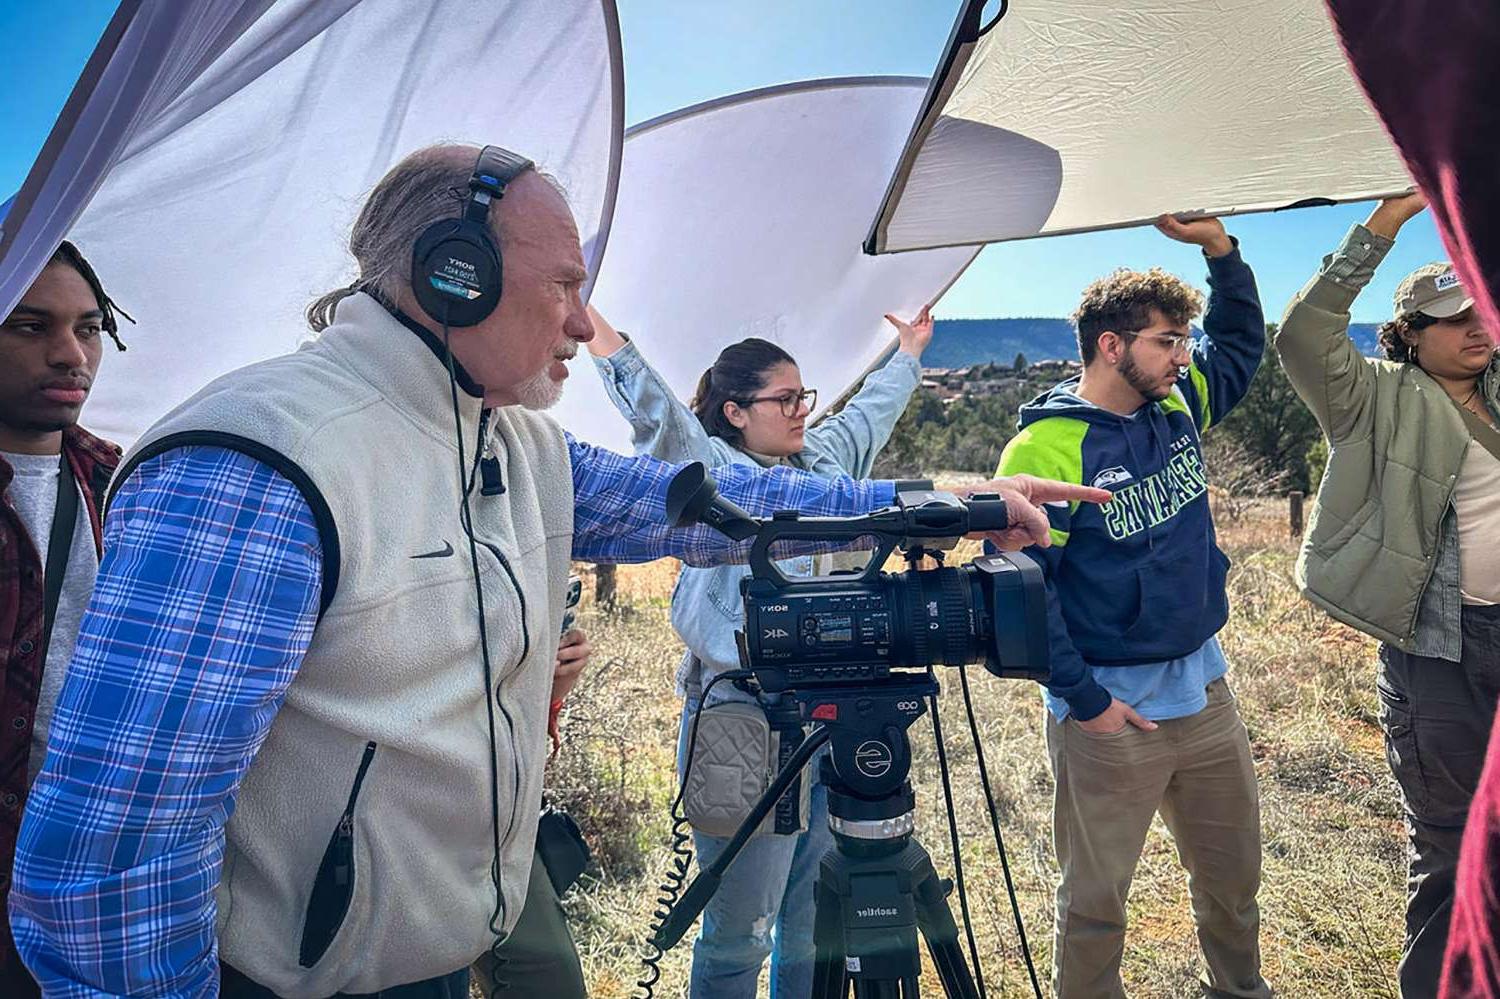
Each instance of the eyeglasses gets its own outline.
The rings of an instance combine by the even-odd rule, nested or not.
[[[789,418],[796,416],[801,408],[805,404],[809,412],[816,407],[817,389],[805,389],[796,393],[785,393],[777,395],[753,397],[736,400],[741,406],[747,406],[762,402],[779,402],[782,415]]]
[[[1192,342],[1192,336],[1184,334],[1171,335],[1159,334],[1145,334],[1137,332],[1125,331],[1119,335],[1131,338],[1150,340],[1167,349],[1174,354],[1179,352],[1185,354],[1190,353]]]

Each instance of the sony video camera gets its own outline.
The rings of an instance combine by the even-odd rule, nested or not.
[[[1009,527],[1005,501],[994,495],[975,495],[964,501],[922,483],[902,484],[894,506],[851,518],[804,518],[794,510],[756,519],[721,496],[701,463],[680,472],[669,489],[668,516],[675,524],[704,523],[739,541],[753,540],[749,561],[752,574],[741,582],[747,625],[738,636],[742,662],[766,692],[833,686],[866,686],[888,678],[893,668],[982,663],[995,676],[1045,681],[1049,675],[1046,597],[1041,569],[1019,552],[986,555],[958,568],[941,566],[942,554],[968,533]],[[850,547],[871,548],[871,556],[863,570],[800,578],[787,575],[777,560],[816,551]],[[888,557],[899,549],[909,564],[906,572],[881,571]],[[937,563],[937,568],[919,568],[927,556]]]

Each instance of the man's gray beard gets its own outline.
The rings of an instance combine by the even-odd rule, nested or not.
[[[550,364],[536,374],[519,385],[516,389],[516,396],[519,404],[524,408],[532,410],[547,410],[560,401],[565,383],[551,379],[549,372]]]

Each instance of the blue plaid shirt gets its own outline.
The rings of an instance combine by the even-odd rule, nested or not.
[[[235,451],[195,446],[144,462],[119,490],[105,529],[106,552],[54,721],[46,761],[26,808],[14,870],[10,915],[19,951],[48,996],[204,996],[218,993],[215,896],[224,850],[224,831],[242,778],[258,751],[315,632],[321,583],[321,547],[311,511],[294,485],[267,466]],[[574,557],[597,562],[639,562],[672,555],[699,566],[741,559],[749,549],[706,528],[672,529],[665,524],[665,488],[681,465],[618,455],[569,439],[575,502]],[[811,515],[852,515],[892,503],[892,483],[820,478],[793,469],[728,466],[714,470],[721,493],[756,515],[794,507]]]

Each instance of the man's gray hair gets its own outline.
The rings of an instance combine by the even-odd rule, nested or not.
[[[367,198],[351,230],[349,248],[358,265],[359,277],[353,284],[321,295],[305,311],[312,330],[320,332],[333,322],[338,302],[366,287],[389,303],[394,303],[410,280],[413,246],[418,236],[433,222],[459,217],[479,151],[477,147],[458,144],[440,144],[422,148],[406,156],[379,181]],[[492,230],[498,231],[493,213],[489,221]]]

